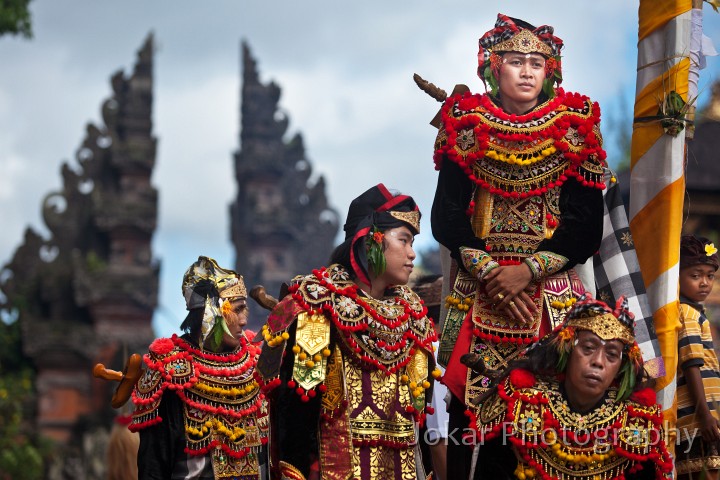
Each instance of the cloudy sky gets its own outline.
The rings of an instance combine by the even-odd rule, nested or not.
[[[552,24],[564,42],[564,88],[582,92],[601,102],[611,165],[618,158],[611,129],[612,120],[627,118],[634,91],[637,33],[637,2],[618,0],[591,2],[573,0],[537,1],[431,1],[367,2],[250,0],[187,1],[127,0],[120,2],[77,0],[32,0],[33,40],[0,36],[0,265],[9,262],[28,225],[47,235],[40,213],[43,196],[61,188],[60,167],[63,162],[76,166],[75,155],[89,121],[100,125],[100,103],[110,95],[109,76],[120,68],[130,72],[144,38],[153,31],[156,39],[154,129],[160,145],[152,183],[160,190],[159,226],[153,244],[155,257],[162,262],[160,305],[154,323],[158,335],[176,332],[185,312],[179,286],[184,269],[203,253],[230,267],[235,262],[229,238],[228,208],[234,196],[232,153],[239,148],[240,41],[247,41],[257,59],[262,81],[275,80],[282,88],[281,108],[290,116],[290,134],[301,132],[315,175],[325,175],[330,202],[343,214],[352,198],[377,182],[415,197],[424,213],[429,214],[435,182],[432,158],[433,128],[427,124],[440,106],[415,87],[411,77],[414,71],[450,91],[455,83],[465,83],[478,92],[483,86],[475,75],[478,36],[493,26],[498,11],[539,24]],[[708,58],[708,68],[701,73],[702,105],[707,99],[711,83],[720,77],[720,59]],[[705,7],[706,34],[720,47],[720,15]],[[426,216],[417,243],[421,250],[434,246]],[[201,175],[212,179],[213,190],[192,188]]]

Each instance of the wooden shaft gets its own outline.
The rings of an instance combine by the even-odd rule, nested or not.
[[[102,364],[98,362],[93,369],[93,375],[97,378],[102,378],[106,380],[115,381],[121,381],[123,378],[123,373],[113,370],[108,369]]]

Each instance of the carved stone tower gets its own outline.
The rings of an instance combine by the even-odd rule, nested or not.
[[[271,295],[277,296],[281,284],[298,274],[306,273],[327,263],[338,228],[338,215],[328,204],[325,192],[325,182],[321,175],[312,186],[309,182],[313,169],[305,154],[301,135],[297,134],[288,141],[284,139],[289,120],[277,110],[281,91],[275,83],[260,84],[256,63],[247,45],[242,43],[243,76],[241,94],[241,149],[234,156],[238,195],[231,207],[231,236],[236,252],[236,268],[244,277],[248,287],[263,284]],[[263,316],[251,315],[255,328]]]
[[[122,348],[130,352],[144,351],[153,338],[151,320],[157,301],[159,264],[152,259],[151,240],[156,227],[158,194],[151,181],[156,152],[156,139],[152,136],[153,38],[151,34],[140,49],[133,74],[128,78],[120,71],[111,77],[113,95],[102,104],[103,126],[88,125],[85,137],[76,154],[77,165],[62,164],[63,190],[46,196],[43,205],[43,216],[51,237],[45,239],[28,227],[24,241],[0,276],[0,308],[18,319],[21,325],[23,350],[36,366],[37,425],[41,433],[63,443],[68,442],[79,421],[89,421],[113,415],[109,402],[114,386],[108,382],[92,379],[91,370],[94,363],[103,362],[110,368],[123,370]]]

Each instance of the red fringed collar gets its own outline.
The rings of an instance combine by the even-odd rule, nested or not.
[[[574,178],[584,186],[604,189],[603,174],[606,154],[601,145],[599,106],[587,97],[558,89],[556,97],[523,115],[508,114],[496,105],[487,94],[459,94],[448,98],[442,110],[442,127],[434,158],[437,170],[446,158],[458,164],[472,182],[494,194],[517,198],[540,195],[563,184],[569,178]]]
[[[616,390],[611,390],[604,403],[592,411],[582,415],[572,411],[561,393],[558,382],[538,379],[527,370],[516,370],[498,386],[497,393],[486,400],[476,416],[471,412],[466,412],[471,418],[471,425],[482,440],[487,441],[497,438],[508,439],[520,460],[516,472],[521,471],[528,478],[532,477],[546,479],[566,477],[589,479],[601,473],[603,478],[610,480],[624,478],[624,473],[637,471],[645,467],[655,466],[658,478],[671,478],[673,463],[664,443],[661,410],[646,391],[638,391],[628,401],[617,401]]]
[[[397,286],[388,291],[388,296],[380,300],[361,295],[359,288],[350,279],[348,272],[341,265],[333,265],[316,270],[310,275],[296,279],[290,290],[294,300],[307,312],[328,315],[341,335],[346,346],[359,361],[374,369],[394,373],[408,363],[416,347],[432,352],[432,342],[437,338],[432,321],[427,316],[427,309],[421,299],[408,286]]]
[[[150,346],[150,352],[143,358],[147,368],[131,395],[136,408],[130,430],[137,431],[162,422],[158,409],[165,391],[173,391],[185,405],[185,429],[187,444],[186,452],[191,455],[203,455],[219,447],[230,457],[241,458],[255,450],[267,441],[265,401],[253,374],[257,358],[257,348],[242,337],[240,346],[232,352],[214,353],[202,350],[174,334],[169,338],[156,339]]]

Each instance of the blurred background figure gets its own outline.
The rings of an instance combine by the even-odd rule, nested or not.
[[[139,434],[131,431],[127,428],[132,419],[131,415],[127,415],[121,414],[116,417],[110,435],[107,448],[107,480],[134,480],[138,479],[137,457],[140,440]]]

